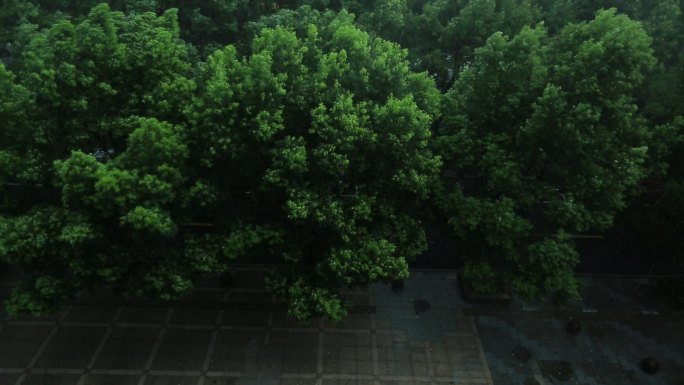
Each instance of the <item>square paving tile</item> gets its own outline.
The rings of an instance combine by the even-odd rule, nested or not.
[[[448,363],[444,362],[439,362],[437,363],[433,363],[433,367],[434,375],[437,377],[449,377],[452,375],[452,371],[450,366]]]
[[[270,336],[270,345],[286,347],[298,345],[301,346],[318,346],[318,331],[273,331]]]
[[[310,379],[290,378],[284,378],[280,380],[280,385],[313,385],[317,384],[315,379]],[[325,384],[326,379],[322,382]]]
[[[269,345],[283,353],[283,373],[316,373],[318,350],[318,332],[278,331],[273,331],[271,334]]]
[[[325,319],[324,323],[324,327],[328,328],[341,329],[348,329],[367,330],[371,328],[371,314],[349,314],[341,320],[337,321]]]
[[[250,351],[245,360],[244,370],[242,374],[245,379],[252,379],[256,377],[258,381],[256,384],[260,385],[264,382],[272,383],[275,379],[280,377],[284,370],[285,352],[276,346],[266,345],[254,352],[251,346],[246,349]],[[248,380],[247,384],[251,384]]]
[[[371,341],[370,332],[332,332],[326,331],[324,337],[324,346],[327,351],[330,348],[338,348],[343,346],[352,347],[371,346]]]
[[[169,310],[168,308],[155,307],[149,308],[141,308],[132,307],[128,308],[124,308],[122,313],[118,321],[120,323],[129,323],[152,324],[162,324],[166,318]]]
[[[25,379],[22,383],[22,385],[73,385],[77,384],[79,379],[82,376],[79,374],[58,374],[36,373],[30,373]]]
[[[246,310],[228,309],[224,311],[224,315],[222,321],[222,325],[228,326],[249,327],[267,327],[269,316],[269,311],[264,310],[260,311],[256,310]]]
[[[229,294],[228,299],[227,309],[233,308],[237,310],[256,310],[267,311],[273,308],[272,294],[267,292],[235,292],[231,291]]]
[[[323,385],[373,385],[375,384],[373,380],[367,380],[345,379],[324,379],[323,381]]]
[[[410,361],[400,361],[384,360],[380,360],[379,365],[380,374],[390,376],[413,376],[413,370],[412,365]]]
[[[383,381],[380,381],[380,385],[424,385],[428,383],[424,382],[410,380],[387,380]],[[461,384],[468,385],[476,385],[474,384],[463,383]]]
[[[371,346],[367,344],[369,335],[365,333],[326,333],[324,340],[323,365],[323,369],[326,373],[349,374],[373,374],[372,356]]]
[[[11,385],[15,383],[21,375],[19,374],[10,374],[4,373],[6,374],[0,374],[0,384],[7,384]]]
[[[288,315],[286,311],[273,311],[273,327],[275,328],[279,327],[284,328],[318,328],[318,320],[302,321]]]
[[[84,385],[137,385],[141,376],[133,375],[124,375],[102,374],[88,374],[83,384]]]
[[[341,359],[348,360],[356,360],[356,348],[354,347],[342,346],[337,350],[329,351],[328,355],[332,356],[333,354],[337,353],[336,356],[337,356]]]
[[[197,385],[199,381],[200,377],[198,376],[169,376],[151,375],[146,378],[144,385]]]
[[[57,332],[44,351],[36,364],[36,368],[59,368],[78,369],[86,367],[107,329],[103,327],[86,327],[62,326]]]
[[[479,351],[477,337],[474,335],[465,335],[461,336],[448,336],[443,339],[446,347],[451,352],[462,352],[475,353]]]
[[[74,301],[76,305],[87,306],[96,306],[115,308],[121,306],[125,306],[133,300],[118,294],[114,288],[99,288],[92,291],[83,291],[78,298]]]
[[[172,315],[170,322],[171,324],[186,325],[214,325],[219,314],[219,309],[199,309],[175,309]]]
[[[370,305],[370,296],[366,291],[361,293],[348,293],[344,295],[344,298],[347,303],[352,306],[358,305],[362,306],[366,306]]]
[[[37,352],[53,328],[50,326],[30,326],[6,325],[0,332],[0,367],[5,368],[16,368],[23,369],[28,365],[32,358]]]
[[[240,380],[238,378],[232,377],[207,377],[204,382],[205,385],[238,385]]]
[[[211,330],[170,329],[166,332],[161,342],[152,366],[152,370],[183,370],[188,371],[197,370],[201,370],[207,353],[210,339],[212,334]]]
[[[342,346],[337,350],[333,349],[325,350],[324,357],[327,357],[344,360],[372,361],[372,348],[367,346],[355,347]]]
[[[108,339],[102,349],[93,368],[106,369],[129,369],[133,370],[140,369],[144,369],[157,338],[158,333],[158,329],[126,327],[127,328],[114,328]]]
[[[242,372],[244,365],[247,354],[257,354],[259,349],[263,346],[265,332],[259,332],[232,330],[221,330],[218,334],[209,365],[209,371],[234,372]]]
[[[64,320],[66,322],[93,323],[110,323],[113,319],[117,311],[117,308],[106,307],[84,306],[74,306],[69,312]]]
[[[412,359],[411,358],[412,352],[420,353],[424,349],[420,348],[412,348],[407,345],[397,344],[395,345],[385,346],[378,344],[378,359],[381,361],[394,361],[410,363]]]
[[[412,362],[412,371],[415,376],[429,376],[429,371],[428,364],[424,362]]]
[[[324,372],[331,373],[349,375],[369,375],[373,374],[372,362],[359,360],[336,360],[338,361],[324,359],[323,366]]]
[[[474,325],[471,319],[462,317],[455,317],[453,321],[454,329],[453,331],[459,333],[473,333],[475,332],[474,327]]]
[[[221,290],[207,290],[197,289],[189,292],[181,298],[174,304],[179,308],[183,308],[189,305],[193,307],[204,306],[218,309],[225,295],[225,291]]]

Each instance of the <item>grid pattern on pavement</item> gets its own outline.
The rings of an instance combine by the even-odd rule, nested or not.
[[[38,319],[24,317],[0,321],[0,384],[17,385],[186,385],[271,385],[334,385],[481,384],[491,384],[490,374],[472,317],[463,317],[459,312],[462,303],[452,300],[455,292],[447,293],[443,289],[456,287],[455,276],[450,274],[430,275],[416,274],[408,281],[402,293],[394,294],[387,285],[374,285],[368,289],[349,292],[348,296],[357,310],[341,321],[320,320],[305,324],[289,318],[282,304],[277,304],[262,285],[264,270],[244,269],[236,272],[236,289],[224,290],[215,282],[209,282],[172,306],[166,307],[146,301],[122,299],[105,290],[84,295],[54,316]],[[418,298],[430,301],[431,311],[416,314],[412,302]],[[13,281],[2,282],[4,295]]]
[[[684,312],[649,280],[624,277],[592,277],[583,279],[583,300],[566,306],[518,301],[509,307],[475,308],[466,309],[465,313],[476,317],[476,322],[494,384],[507,384],[512,383],[550,385],[554,384],[579,385],[684,385]],[[660,369],[654,376],[641,371],[640,362],[647,357],[654,357],[660,365]],[[583,329],[574,336],[565,329],[570,318],[579,319]],[[518,347],[526,348],[531,355],[529,360],[523,362],[511,353]]]
[[[236,286],[228,291],[217,282],[208,280],[183,299],[167,307],[149,301],[121,299],[108,290],[85,294],[55,315],[39,319],[24,317],[0,320],[0,385],[297,385],[517,384],[534,385],[684,385],[684,312],[658,290],[652,280],[597,277],[583,279],[584,300],[563,306],[514,300],[512,304],[491,306],[464,303],[459,293],[456,275],[448,272],[413,272],[399,294],[382,284],[346,293],[353,306],[350,315],[339,322],[323,319],[304,324],[288,317],[284,305],[275,302],[263,285],[264,270],[248,268],[236,270]],[[648,355],[657,359],[661,366],[659,373],[650,376],[639,369],[639,362]],[[581,319],[582,330],[574,336],[565,331],[569,318]],[[0,297],[6,297],[15,278],[5,275],[0,282]],[[525,348],[531,355],[525,363],[511,354],[515,349]],[[417,308],[416,303],[429,304],[429,310]]]

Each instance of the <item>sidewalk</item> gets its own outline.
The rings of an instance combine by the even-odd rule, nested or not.
[[[0,384],[17,385],[277,385],[301,385],[512,384],[532,384],[534,378],[541,384],[596,384],[615,385],[628,384],[684,385],[684,314],[652,292],[646,309],[632,300],[630,281],[589,277],[586,292],[593,299],[562,309],[516,302],[506,307],[473,306],[462,302],[455,274],[448,272],[413,272],[400,293],[393,293],[387,285],[377,284],[367,289],[346,293],[355,306],[349,316],[338,323],[322,320],[303,325],[288,317],[284,306],[275,302],[262,283],[265,270],[246,268],[237,270],[235,288],[228,291],[209,280],[173,306],[120,298],[105,290],[83,296],[58,314],[44,319],[24,318],[0,321]],[[574,337],[564,331],[567,314],[585,315],[584,330]],[[659,359],[662,369],[655,375],[644,375],[637,365],[646,354]],[[510,351],[519,346],[527,348],[532,357],[524,363],[513,357]],[[0,282],[0,296],[6,296],[14,278],[5,276]]]
[[[495,384],[638,385],[684,385],[684,313],[660,291],[653,280],[624,277],[588,276],[582,278],[584,301],[560,307],[516,301],[506,309],[480,308],[467,309],[465,313],[475,317],[488,364]],[[646,374],[640,368],[640,361],[648,356],[657,359],[661,367],[655,375]],[[573,336],[564,329],[571,318],[580,320],[583,330]],[[511,355],[515,348],[526,348],[532,355],[526,363]]]

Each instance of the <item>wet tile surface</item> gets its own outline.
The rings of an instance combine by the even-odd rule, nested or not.
[[[233,287],[223,290],[218,279],[206,279],[201,287],[177,302],[164,304],[122,298],[109,289],[85,294],[53,317],[6,319],[0,320],[0,384],[16,385],[171,385],[297,385],[524,384],[536,379],[539,384],[612,385],[644,384],[681,385],[684,371],[684,314],[662,295],[652,281],[610,277],[583,277],[585,300],[563,305],[515,300],[508,306],[488,306],[465,303],[460,295],[455,274],[447,272],[413,272],[400,292],[394,293],[388,285],[379,284],[348,291],[344,296],[355,306],[349,316],[340,321],[316,320],[304,324],[290,317],[263,287],[264,269],[237,269]],[[656,375],[646,375],[638,366],[645,356],[655,357],[662,367]],[[564,329],[570,317],[579,319],[583,329],[573,336]],[[515,358],[512,352],[519,346],[530,352],[527,361]],[[0,278],[0,288],[8,288],[10,281]],[[423,305],[416,312],[416,301]]]
[[[156,329],[133,327],[115,327],[112,331],[102,348],[94,364],[94,368],[99,369],[115,369],[134,370],[144,368],[149,358],[159,333]]]
[[[208,330],[178,329],[167,329],[162,339],[151,367],[154,370],[165,370],[184,371],[201,370],[205,358],[207,354],[208,346],[212,332]]]
[[[637,294],[644,286],[637,282],[616,278],[592,279],[586,281],[585,291],[594,295],[585,299],[576,313],[554,312],[550,308],[531,311],[519,311],[514,304],[507,314],[476,316],[480,337],[495,385],[512,380],[520,383],[533,378],[544,384],[592,384],[601,385],[624,384],[678,384],[684,365],[684,356],[681,348],[684,344],[684,315],[669,304],[655,307],[657,314],[644,313],[645,306],[653,306],[658,301],[667,302],[661,297],[655,302],[642,302]],[[660,371],[654,375],[645,374],[640,368],[640,361],[647,357],[655,357],[661,365]],[[527,362],[518,361],[511,353],[516,346],[523,346],[529,350],[531,357]],[[574,335],[567,332],[566,327],[570,316],[580,320],[582,330]],[[592,309],[588,313],[581,309]]]
[[[37,326],[7,325],[0,332],[0,366],[4,368],[24,368],[28,366],[32,359],[43,344],[45,340],[52,330],[52,326]]]
[[[90,361],[105,333],[106,329],[102,327],[61,326],[56,332],[53,337],[49,342],[34,367],[40,368],[57,369],[55,368],[76,369],[85,368]]]
[[[137,385],[139,381],[139,376],[135,375],[126,375],[104,374],[90,374],[85,377],[83,384],[86,385]]]
[[[34,374],[30,374],[24,378],[22,384],[27,385],[72,385],[77,383],[81,375],[75,374],[63,374],[41,373],[36,373]]]

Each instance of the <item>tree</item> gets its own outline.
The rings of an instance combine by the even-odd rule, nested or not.
[[[425,236],[417,216],[417,201],[426,197],[431,179],[435,177],[440,161],[428,150],[429,126],[439,111],[439,93],[427,75],[410,72],[405,53],[399,46],[359,31],[348,13],[322,15],[305,7],[289,26],[262,29],[242,54],[232,44],[215,52],[192,73],[173,9],[158,17],[152,13],[122,14],[100,4],[78,25],[63,20],[45,30],[23,29],[25,48],[21,49],[16,75],[0,70],[0,88],[12,92],[0,99],[0,114],[11,125],[3,132],[2,163],[3,202],[0,214],[0,258],[23,268],[29,276],[6,303],[10,313],[44,314],[79,291],[109,284],[122,286],[128,294],[171,300],[188,291],[197,275],[224,273],[234,258],[254,253],[269,253],[285,264],[271,276],[270,286],[289,303],[291,314],[303,319],[324,314],[339,319],[345,311],[340,289],[407,276],[407,260],[425,249]],[[30,195],[12,188],[19,186]]]
[[[298,6],[303,1],[297,0],[288,1],[264,0],[205,0],[201,1],[153,0],[83,0],[79,1],[59,0],[5,0],[0,7],[0,20],[7,28],[0,32],[0,49],[4,49],[5,45],[14,41],[17,27],[23,23],[30,22],[42,28],[47,27],[59,21],[68,20],[79,22],[88,16],[91,9],[101,3],[107,3],[111,9],[130,14],[142,14],[149,12],[161,14],[171,9],[176,9],[182,39],[199,53],[198,57],[205,57],[215,49],[229,43],[237,43],[242,40],[243,26],[250,21],[257,21],[261,16],[271,14],[282,8]]]
[[[439,109],[439,94],[426,74],[412,74],[406,61],[406,52],[393,43],[372,37],[356,28],[348,13],[319,15],[306,7],[295,11],[295,17],[276,16],[262,21],[267,26],[277,21],[278,27],[262,29],[243,57],[232,45],[212,54],[202,66],[198,82],[199,94],[190,114],[191,157],[204,185],[214,193],[206,211],[214,224],[227,217],[238,218],[242,225],[260,226],[275,235],[263,249],[286,264],[274,273],[269,281],[276,293],[290,304],[290,313],[300,319],[323,314],[337,319],[345,313],[339,289],[385,280],[394,280],[407,276],[407,261],[426,248],[425,236],[417,217],[417,201],[427,196],[430,179],[435,175],[440,161],[428,150],[429,126]]]
[[[33,140],[31,133],[32,127],[29,121],[30,112],[35,108],[35,97],[24,87],[17,83],[14,74],[5,69],[4,65],[0,63],[0,120],[2,124],[0,134],[0,191],[2,195],[1,207],[6,210],[19,209],[18,201],[9,195],[10,190],[24,184],[33,184],[38,182],[39,178],[36,172],[37,164],[36,160],[37,156],[30,146]]]
[[[603,9],[615,8],[618,13],[626,14],[631,18],[637,20],[643,20],[648,13],[648,8],[663,0],[648,1],[622,0],[532,0],[534,4],[538,5],[543,12],[545,24],[552,35],[558,33],[566,24],[592,20],[598,10]]]
[[[402,43],[409,49],[411,60],[416,70],[426,70],[435,77],[439,87],[444,91],[449,88],[462,65],[470,61],[474,50],[482,45],[491,34],[498,31],[511,35],[519,31],[522,26],[536,24],[541,18],[539,11],[529,0],[482,0],[460,1],[432,0],[423,3],[421,10],[406,17]],[[415,3],[412,8],[419,8]]]
[[[11,43],[14,39],[15,32],[17,27],[31,17],[37,15],[37,9],[32,3],[20,0],[4,0],[0,6],[0,23],[3,27],[0,33],[0,57],[4,57],[9,54],[8,45],[9,44],[11,48]]]
[[[128,15],[110,11],[106,3],[94,8],[84,20],[77,24],[63,20],[42,31],[26,24],[20,33],[25,45],[17,55],[16,77],[3,69],[0,73],[2,87],[10,93],[3,93],[2,112],[4,123],[0,148],[3,164],[0,215],[0,258],[21,267],[27,274],[26,282],[12,293],[7,305],[11,314],[26,312],[36,314],[48,312],[62,300],[81,290],[108,283],[124,283],[134,292],[151,292],[162,298],[171,297],[189,286],[177,272],[180,268],[177,233],[180,213],[171,211],[179,205],[186,177],[183,173],[187,152],[183,129],[177,125],[181,107],[190,100],[195,84],[186,77],[190,70],[174,11],[168,11],[159,17],[151,13]]]
[[[684,276],[684,249],[679,241],[684,225],[684,171],[682,159],[684,136],[684,119],[680,116],[668,123],[657,125],[653,129],[649,148],[648,179],[643,181],[640,193],[630,201],[627,209],[616,218],[616,228],[611,235],[615,245],[611,252],[635,263],[639,263],[654,274],[660,274]]]
[[[654,64],[650,39],[639,24],[613,10],[599,11],[593,21],[567,25],[556,37],[550,38],[543,27],[525,28],[512,38],[495,32],[476,53],[472,64],[465,66],[445,98],[444,114],[435,143],[444,159],[445,176],[438,190],[437,206],[443,211],[467,255],[465,274],[482,291],[494,290],[496,282],[510,283],[519,293],[532,297],[551,292],[571,299],[579,294],[572,270],[579,260],[569,234],[609,228],[615,214],[625,206],[626,197],[644,174],[644,163],[650,136],[645,121],[638,114],[633,95],[648,69]]]
[[[367,11],[360,14],[358,20],[359,24],[366,27],[369,32],[374,33],[381,37],[401,44],[405,33],[406,23],[409,13],[408,5],[406,0],[379,0]]]

